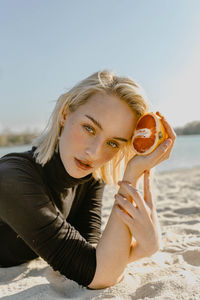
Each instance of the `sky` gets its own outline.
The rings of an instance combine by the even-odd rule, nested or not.
[[[151,111],[159,111],[165,116],[172,126],[182,126],[195,120],[200,120],[200,95],[199,91],[200,71],[200,0],[57,0],[0,0],[0,131],[5,130],[17,131],[28,130],[40,130],[44,128],[59,96],[70,89],[75,84],[86,77],[99,70],[106,69],[116,72],[118,75],[131,77],[142,86],[148,96]]]

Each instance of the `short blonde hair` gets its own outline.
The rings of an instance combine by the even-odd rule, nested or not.
[[[48,123],[43,133],[35,140],[34,145],[37,147],[35,151],[36,162],[44,166],[51,158],[58,144],[59,137],[63,128],[61,122],[63,116],[63,112],[66,111],[74,112],[79,106],[85,104],[94,93],[101,92],[116,96],[128,104],[131,110],[135,112],[137,117],[138,118],[144,114],[149,109],[143,91],[139,85],[131,79],[127,77],[120,77],[109,71],[104,70],[95,73],[83,80],[66,93],[65,93],[60,96],[52,113]],[[124,158],[124,166],[125,168],[130,158],[134,156],[133,148],[130,140],[123,148],[119,150],[115,156],[101,167],[93,172],[94,179],[103,179],[107,184],[113,182],[115,185],[120,178],[121,163]]]

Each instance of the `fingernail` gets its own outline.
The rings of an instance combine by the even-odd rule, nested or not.
[[[167,146],[170,146],[172,142],[172,140],[168,138],[165,142]]]
[[[169,144],[170,144],[168,140],[166,140],[163,144],[164,148],[168,148]]]
[[[158,116],[162,116],[163,115],[159,112],[161,111],[157,111],[156,113]]]

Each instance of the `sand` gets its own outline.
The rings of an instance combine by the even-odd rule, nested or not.
[[[52,271],[50,267],[41,259],[37,259],[17,267],[7,268],[0,268],[0,298],[13,300],[24,299],[40,300],[63,299],[74,299],[78,300],[87,299],[129,299],[133,300],[146,299],[185,299],[195,300],[200,299],[200,168],[190,169],[159,174],[155,173],[155,179],[154,196],[156,200],[157,209],[162,232],[162,249],[151,257],[142,259],[127,266],[124,280],[115,286],[101,290],[89,290],[80,286],[76,283]],[[116,191],[113,186],[107,186],[104,194],[103,205],[103,228],[105,225],[111,209],[114,195]]]

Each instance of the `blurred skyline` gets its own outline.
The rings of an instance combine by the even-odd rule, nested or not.
[[[199,89],[200,67],[200,0],[143,0],[139,1],[131,0],[67,0],[54,1],[50,0],[17,0],[0,0],[0,38],[1,42],[0,53],[0,131],[6,128],[14,131],[43,129],[54,107],[57,98],[82,79],[101,69],[113,70],[119,75],[131,77],[143,87],[150,101],[152,111],[161,111],[173,126],[182,126],[189,122],[200,119],[200,102]]]

